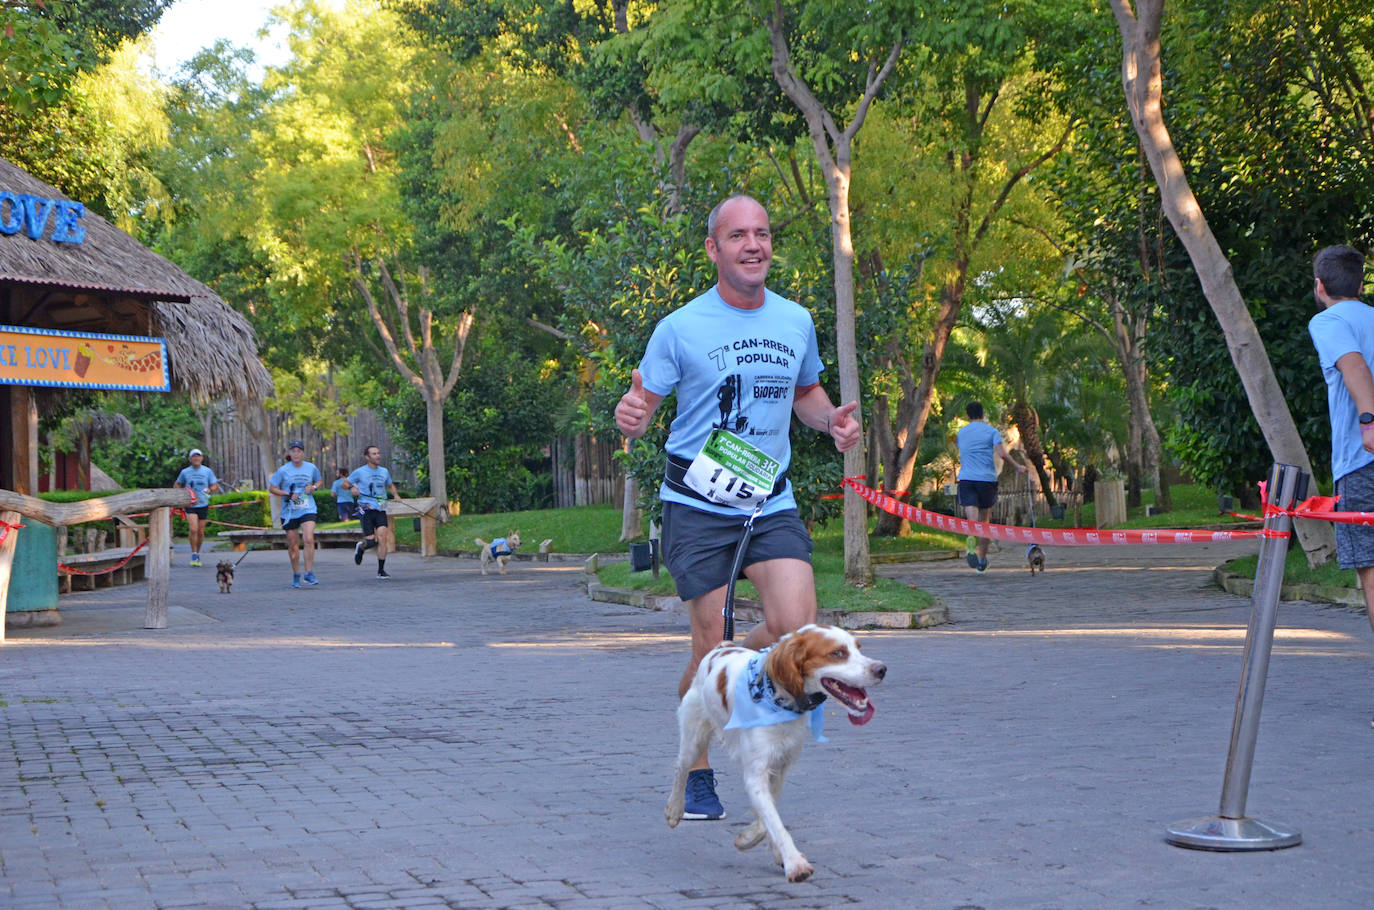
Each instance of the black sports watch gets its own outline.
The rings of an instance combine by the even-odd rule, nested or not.
[[[1374,424],[1374,413],[1367,412],[1363,412],[1358,415],[1358,421],[1362,428]]]

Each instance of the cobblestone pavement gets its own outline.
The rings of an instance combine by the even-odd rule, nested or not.
[[[1370,748],[1372,634],[1361,613],[1301,603],[1282,606],[1248,805],[1254,817],[1303,829],[1303,845],[1274,853],[1225,854],[1182,850],[1163,841],[1165,825],[1217,811],[1249,602],[1208,587],[1208,569],[1243,547],[1049,549],[1049,572],[1032,579],[1014,551],[995,552],[984,576],[957,560],[881,569],[937,593],[956,621],[931,631],[866,633],[866,650],[889,664],[873,724],[856,729],[831,713],[828,744],[809,746],[789,779],[781,808],[794,837],[818,871],[810,882],[789,886],[764,848],[739,854],[730,841],[749,814],[737,774],[722,751],[716,758],[728,819],[666,828],[662,815],[675,741],[675,687],[688,644],[682,617],[586,600],[577,566],[515,564],[508,576],[480,576],[476,560],[396,556],[387,562],[395,580],[381,583],[340,549],[320,552],[318,589],[289,590],[284,553],[250,553],[229,596],[216,594],[213,570],[174,565],[170,629],[142,630],[142,585],[64,597],[62,628],[11,632],[0,653],[5,749],[0,761],[0,906],[23,908],[837,908],[1367,908],[1374,905]]]

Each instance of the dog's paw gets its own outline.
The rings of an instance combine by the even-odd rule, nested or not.
[[[805,858],[799,854],[793,862],[785,864],[784,868],[788,882],[802,882],[808,879],[813,873],[813,868]]]
[[[682,819],[684,811],[685,795],[670,799],[665,808],[665,818],[670,828],[675,828]]]
[[[761,843],[766,835],[766,830],[762,822],[756,820],[748,826],[735,837],[734,844],[737,850],[744,851],[751,849]]]

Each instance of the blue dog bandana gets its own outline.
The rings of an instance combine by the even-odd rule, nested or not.
[[[771,647],[751,657],[746,672],[740,675],[733,697],[733,707],[730,719],[725,729],[733,729],[774,725],[795,720],[804,713],[808,713],[811,733],[815,742],[829,742],[822,734],[824,721],[823,706],[819,703],[808,711],[779,704],[773,682],[764,670],[764,659]]]
[[[490,554],[495,557],[514,555],[508,545],[507,538],[502,537],[494,540],[490,546]]]

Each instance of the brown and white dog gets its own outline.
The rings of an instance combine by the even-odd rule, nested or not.
[[[486,576],[490,565],[494,560],[499,568],[500,574],[507,574],[507,565],[513,554],[521,545],[521,539],[518,531],[513,530],[505,537],[489,542],[479,538],[475,538],[475,542],[480,549],[481,573]]]
[[[683,817],[688,771],[716,734],[742,764],[742,780],[757,818],[734,839],[738,850],[748,850],[768,837],[775,860],[782,865],[789,882],[805,881],[814,870],[793,842],[778,813],[777,804],[786,774],[809,736],[821,737],[811,713],[829,695],[847,711],[851,724],[867,724],[875,710],[865,690],[885,678],[886,665],[862,655],[856,638],[839,627],[808,625],[781,638],[774,647],[760,653],[725,641],[705,656],[679,708],[680,746],[671,795],[664,812],[669,826],[674,828]]]
[[[220,593],[226,594],[230,594],[235,569],[233,563],[226,561],[220,561],[217,566],[216,579],[219,587]]]
[[[1027,557],[1030,573],[1034,576],[1038,570],[1043,573],[1045,565],[1045,558],[1043,550],[1039,545],[1032,544],[1027,547]]]

